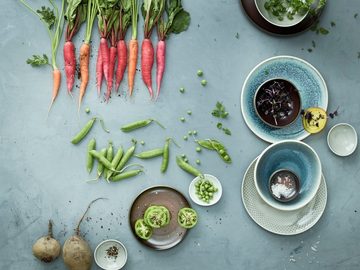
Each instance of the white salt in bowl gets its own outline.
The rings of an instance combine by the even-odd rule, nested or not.
[[[327,140],[328,145],[331,151],[335,154],[339,156],[348,156],[352,154],[356,150],[358,138],[357,137],[357,133],[353,126],[349,124],[345,123],[339,123],[331,128],[328,133]]]

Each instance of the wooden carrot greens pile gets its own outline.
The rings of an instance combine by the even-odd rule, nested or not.
[[[138,54],[138,42],[137,37],[139,12],[141,12],[144,20],[144,39],[141,46],[141,71],[143,81],[149,92],[151,99],[154,95],[151,76],[154,60],[156,56],[156,99],[159,95],[161,84],[165,69],[166,46],[165,39],[172,33],[177,34],[188,29],[190,22],[190,14],[183,9],[181,0],[140,0],[61,0],[61,8],[58,7],[54,0],[48,0],[50,6],[43,6],[37,10],[33,8],[24,0],[19,0],[24,6],[39,18],[46,28],[50,39],[51,47],[51,64],[47,55],[34,55],[26,61],[33,66],[50,65],[53,70],[53,87],[49,111],[59,92],[61,80],[61,72],[56,63],[57,52],[63,31],[65,34],[65,42],[63,46],[64,67],[66,78],[67,91],[72,97],[76,76],[76,47],[72,41],[82,24],[86,25],[84,41],[79,50],[79,76],[81,81],[79,89],[78,106],[79,110],[86,91],[87,85],[91,79],[89,75],[91,48],[91,38],[94,22],[97,16],[100,39],[96,64],[96,78],[97,92],[100,97],[103,77],[106,83],[105,99],[108,101],[113,91],[117,92],[124,76],[125,70],[128,65],[128,96],[132,95],[135,79]],[[152,31],[157,28],[158,42],[155,55],[151,39]],[[128,49],[124,38],[130,25],[132,29]]]

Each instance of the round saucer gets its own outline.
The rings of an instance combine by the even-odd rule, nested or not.
[[[241,193],[242,191],[242,198],[245,209],[254,222],[264,229],[270,232],[281,235],[293,235],[303,233],[315,225],[322,215],[325,209],[327,201],[327,188],[324,176],[322,176],[321,183],[318,191],[314,198],[305,207],[292,211],[283,211],[273,208],[262,200],[256,189],[254,182],[254,170],[257,157],[249,166],[245,174],[243,179]]]

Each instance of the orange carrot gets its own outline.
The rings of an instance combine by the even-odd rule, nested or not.
[[[131,96],[133,91],[134,83],[136,68],[138,52],[138,41],[135,39],[131,39],[129,43],[129,56],[128,73],[128,77],[129,95]]]
[[[127,49],[126,44],[124,40],[119,40],[117,44],[117,54],[118,60],[117,64],[116,77],[116,85],[115,87],[117,92],[123,77],[126,68],[127,62]]]
[[[141,51],[141,66],[142,78],[149,91],[151,99],[153,97],[152,80],[152,68],[154,60],[154,49],[150,39],[147,38],[143,40]]]
[[[86,89],[89,79],[89,69],[90,49],[90,45],[87,43],[83,43],[80,49],[80,70],[81,82],[80,86],[79,95],[78,110],[80,110],[80,108]]]
[[[53,82],[52,97],[48,112],[50,112],[52,106],[59,92],[61,81],[61,74],[60,70],[56,68],[57,69],[54,69],[52,73],[53,75]]]

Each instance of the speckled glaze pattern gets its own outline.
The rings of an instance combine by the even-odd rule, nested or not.
[[[257,161],[255,167],[255,179],[257,188],[263,200],[275,208],[283,210],[293,210],[301,208],[313,199],[320,185],[322,169],[320,159],[314,150],[305,143],[296,141],[284,141],[279,143],[271,145],[262,152]],[[275,200],[271,195],[269,189],[269,180],[272,174],[281,169],[289,170],[299,177],[300,189],[298,196],[294,200],[284,203]]]
[[[327,201],[327,188],[324,176],[322,176],[320,187],[315,197],[307,205],[300,209],[293,211],[283,211],[273,208],[263,201],[257,192],[254,182],[254,170],[256,159],[255,159],[248,168],[243,179],[241,192],[244,206],[247,212],[254,222],[264,229],[270,232],[281,235],[294,235],[302,233],[313,227],[319,220],[324,212]]]
[[[254,106],[254,95],[259,86],[266,81],[272,78],[282,78],[288,80],[293,83],[298,90],[300,95],[302,108],[315,107],[320,107],[326,110],[328,103],[328,92],[326,84],[320,73],[310,64],[302,59],[291,56],[276,56],[263,61],[254,68],[247,77],[243,85],[241,96],[241,106],[242,114],[247,125],[257,136],[266,141],[272,143],[287,139],[301,140],[310,135],[304,130],[301,121],[301,116],[289,126],[282,128],[273,128],[263,123],[256,113]]]

